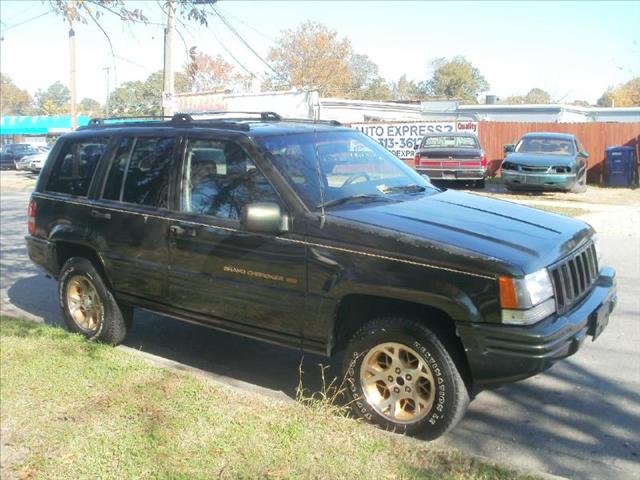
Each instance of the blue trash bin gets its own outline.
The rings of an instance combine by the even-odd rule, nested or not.
[[[616,147],[610,147],[606,149],[606,163],[605,168],[607,183],[610,186],[628,187],[633,185],[637,166],[636,152],[635,147],[627,146],[618,146]]]

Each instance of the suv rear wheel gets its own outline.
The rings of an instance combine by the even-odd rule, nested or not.
[[[430,439],[438,437],[454,427],[464,415],[469,402],[469,395],[465,384],[453,359],[438,336],[422,324],[405,318],[394,318],[390,317],[373,320],[360,329],[353,337],[347,349],[344,362],[344,372],[349,402],[355,414],[386,429],[401,433],[414,434],[420,432],[422,437]]]
[[[90,340],[94,340],[115,345],[123,341],[131,324],[132,314],[131,308],[119,306],[104,280],[91,262],[85,258],[79,257],[72,257],[66,261],[61,270],[59,278],[59,298],[66,324],[71,331],[80,333]]]

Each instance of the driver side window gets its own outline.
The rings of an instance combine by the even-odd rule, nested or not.
[[[200,215],[207,215],[223,219],[239,220],[243,206],[256,202],[266,202],[279,203],[278,195],[266,178],[257,168],[253,160],[236,144],[224,141],[189,139],[185,153],[181,210]]]

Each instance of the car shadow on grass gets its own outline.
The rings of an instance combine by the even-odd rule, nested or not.
[[[331,361],[327,358],[263,342],[219,331],[202,326],[187,323],[136,308],[133,327],[124,342],[125,346],[187,365],[220,376],[224,376],[280,392],[295,400],[300,382],[308,394],[322,390],[321,366],[328,366]],[[41,274],[22,276],[13,270],[7,274],[16,277],[7,293],[11,303],[21,310],[41,318],[47,325],[66,328],[58,302],[57,283]],[[334,378],[337,374],[336,369],[332,368],[326,372],[326,377]]]

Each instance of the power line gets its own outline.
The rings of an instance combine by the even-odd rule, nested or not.
[[[39,15],[23,21],[13,25],[6,27],[3,31],[3,33],[7,31],[18,27],[37,19],[49,14],[53,12],[51,10],[48,11],[43,13]]]
[[[211,27],[212,26],[207,25],[207,27],[210,31],[214,37],[221,46],[230,56],[236,63],[239,66],[252,77],[256,77],[255,73],[251,71],[240,62],[226,46],[220,39],[215,32]]]
[[[258,54],[249,44],[235,29],[223,15],[213,6],[211,8],[218,17],[225,25],[245,46],[266,66],[277,75],[279,74],[271,65]]]
[[[32,2],[31,6],[23,10],[21,10],[8,18],[4,18],[6,20],[2,22],[6,25],[5,21],[10,21],[24,14],[31,10],[38,5],[36,2]]]
[[[215,7],[220,11],[221,11],[246,27],[258,34],[271,42],[275,44],[277,43],[273,38],[267,35],[253,27],[234,15],[227,11],[222,9],[220,6]]]

